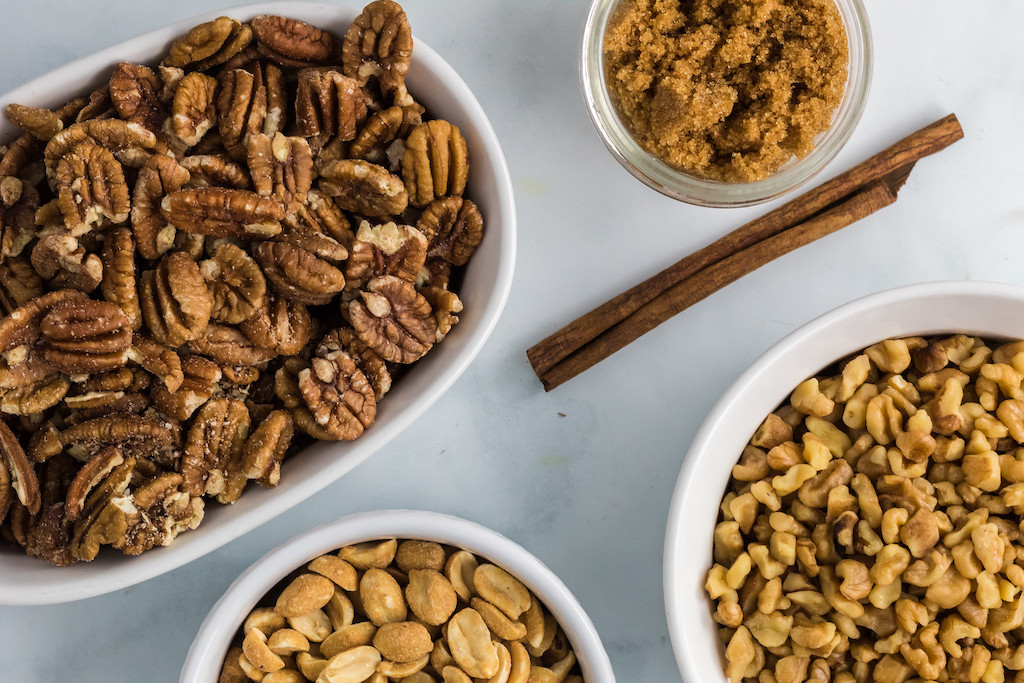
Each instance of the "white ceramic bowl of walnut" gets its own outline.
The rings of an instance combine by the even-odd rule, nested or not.
[[[244,620],[259,603],[268,604],[264,596],[287,576],[319,556],[353,544],[384,539],[411,539],[431,541],[465,550],[504,569],[524,584],[548,609],[566,635],[579,664],[584,680],[590,683],[612,683],[615,679],[608,656],[591,621],[569,589],[538,559],[521,546],[494,531],[467,520],[432,512],[401,510],[390,510],[355,514],[324,525],[303,534],[267,554],[237,578],[214,606],[201,626],[188,653],[180,678],[181,683],[213,683],[217,681],[227,652]]]
[[[454,70],[422,41],[416,40],[407,82],[409,91],[426,106],[431,115],[457,123],[466,139],[471,158],[467,195],[478,204],[485,219],[485,237],[466,268],[459,294],[465,306],[461,321],[444,341],[402,377],[379,407],[375,423],[361,438],[349,443],[316,443],[284,464],[280,485],[273,489],[248,488],[238,502],[230,506],[209,505],[206,518],[197,530],[181,534],[169,547],[154,549],[138,557],[124,557],[116,552],[103,552],[95,561],[58,569],[24,555],[20,548],[0,543],[0,604],[44,604],[80,599],[116,590],[162,574],[206,554],[265,522],[335,481],[393,438],[437,400],[474,359],[497,322],[511,284],[515,253],[515,215],[511,184],[503,155],[488,119],[471,92]],[[262,14],[277,14],[301,20],[342,35],[363,7],[360,1],[345,7],[307,2],[281,2],[247,5],[188,18],[121,43],[54,71],[0,97],[0,109],[12,103],[51,108],[100,86],[116,63],[123,61],[154,65],[165,55],[171,41],[199,23],[224,15],[245,21]],[[0,120],[0,140],[13,138],[17,131],[5,120]]]
[[[686,456],[671,504],[664,556],[664,585],[668,623],[678,665],[685,680],[725,681],[723,649],[717,634],[720,627],[712,618],[712,606],[704,587],[712,561],[713,534],[722,497],[740,453],[762,421],[785,400],[799,383],[841,358],[889,338],[964,333],[989,340],[1024,339],[1024,288],[1004,284],[976,282],[939,282],[907,286],[871,295],[844,305],[808,323],[776,344],[747,370],[723,396],[705,420]]]

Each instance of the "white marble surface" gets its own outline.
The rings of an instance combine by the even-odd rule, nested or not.
[[[830,176],[950,110],[959,114],[968,138],[942,154],[919,164],[895,205],[851,228],[791,254],[718,293],[551,394],[545,394],[526,361],[526,348],[592,307],[766,209],[713,210],[690,207],[662,197],[635,181],[607,154],[588,121],[577,81],[578,42],[589,0],[406,0],[413,29],[460,72],[482,102],[505,148],[518,199],[520,247],[515,284],[503,318],[477,361],[440,402],[403,435],[342,480],[263,527],[182,569],[116,594],[60,606],[0,609],[0,682],[175,680],[187,648],[207,609],[238,573],[266,551],[305,529],[350,512],[391,507],[421,508],[453,513],[495,528],[528,547],[562,577],[593,617],[621,681],[679,681],[667,634],[662,599],[662,544],[669,499],[688,443],[708,410],[732,380],[772,343],[804,322],[849,299],[896,285],[936,279],[992,279],[1024,285],[1024,175],[1020,164],[1024,70],[1013,28],[1024,25],[1024,5],[1006,0],[972,5],[970,18],[924,0],[868,1],[877,57],[873,88],[862,121],[849,144],[824,174]],[[231,0],[101,0],[6,2],[0,27],[0,93],[63,63],[180,17],[234,4]]]

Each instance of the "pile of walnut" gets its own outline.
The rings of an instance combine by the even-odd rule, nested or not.
[[[705,587],[717,604],[715,615],[726,650],[728,678],[762,683],[952,681],[995,683],[1010,679],[1024,682],[1024,548],[1021,517],[1024,503],[1024,341],[994,344],[961,334],[947,338],[886,340],[839,365],[837,373],[807,380],[759,427],[736,465],[714,534],[714,564]]]
[[[582,683],[575,655],[555,619],[521,582],[496,565],[480,561],[473,553],[427,541],[390,539],[343,547],[337,554],[318,557],[282,588],[266,596],[275,606],[256,608],[245,621],[238,636],[241,645],[228,650],[219,683],[246,683],[250,680],[266,683],[384,683],[395,679],[408,683]]]
[[[249,480],[276,486],[282,459],[308,438],[351,441],[371,425],[396,369],[419,359],[447,335],[463,305],[448,283],[482,240],[483,222],[476,204],[462,197],[468,176],[467,144],[456,126],[438,119],[428,121],[403,84],[413,49],[406,13],[391,0],[377,0],[366,7],[342,39],[308,24],[278,16],[259,16],[246,25],[225,17],[197,26],[175,41],[158,67],[117,64],[106,87],[52,111],[13,104],[4,114],[26,132],[0,151],[0,352],[0,411],[11,417],[0,423],[0,515],[4,536],[57,566],[94,558],[103,544],[133,555],[171,542],[178,533],[200,524],[206,497],[227,504],[237,499]]]

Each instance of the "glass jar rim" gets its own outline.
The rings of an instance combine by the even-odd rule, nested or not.
[[[604,144],[620,164],[635,177],[664,195],[695,205],[710,207],[742,207],[766,202],[802,186],[818,174],[836,155],[849,139],[863,112],[871,83],[873,60],[872,38],[866,10],[861,0],[833,0],[839,10],[846,29],[849,59],[846,85],[842,100],[834,113],[831,126],[817,137],[813,150],[803,158],[793,158],[765,179],[742,183],[732,183],[702,179],[678,170],[664,163],[639,146],[621,120],[611,99],[605,79],[603,41],[607,24],[621,0],[593,0],[584,28],[580,61],[581,86],[590,118]]]

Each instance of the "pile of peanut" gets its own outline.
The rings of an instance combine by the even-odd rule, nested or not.
[[[484,235],[479,207],[465,197],[469,165],[467,144],[457,126],[429,116],[404,85],[414,46],[406,13],[392,0],[374,0],[342,36],[285,16],[261,15],[246,24],[224,16],[196,26],[173,42],[158,66],[118,63],[104,87],[51,110],[12,103],[3,113],[24,132],[0,150],[0,535],[57,566],[94,559],[104,545],[131,555],[171,543],[178,534],[201,524],[207,502],[233,503],[251,481],[270,488],[280,482],[282,461],[312,440],[353,440],[371,426],[396,374],[428,353],[458,322],[463,305],[456,291],[462,270]]]
[[[705,585],[714,604],[729,680],[765,683],[951,681],[999,683],[1009,679],[1024,681],[1024,548],[1021,537],[1024,500],[1024,341],[996,342],[960,334],[942,338],[912,338],[884,340],[804,383],[756,431],[733,470],[714,533],[714,563]]]
[[[565,636],[551,614],[525,586],[499,566],[482,561],[470,552],[428,541],[387,539],[343,547],[335,554],[322,555],[263,599],[274,606],[258,607],[246,618],[238,635],[241,644],[228,650],[219,683],[245,683],[250,680],[265,683],[385,683],[396,679],[408,683],[583,683],[576,658]]]

